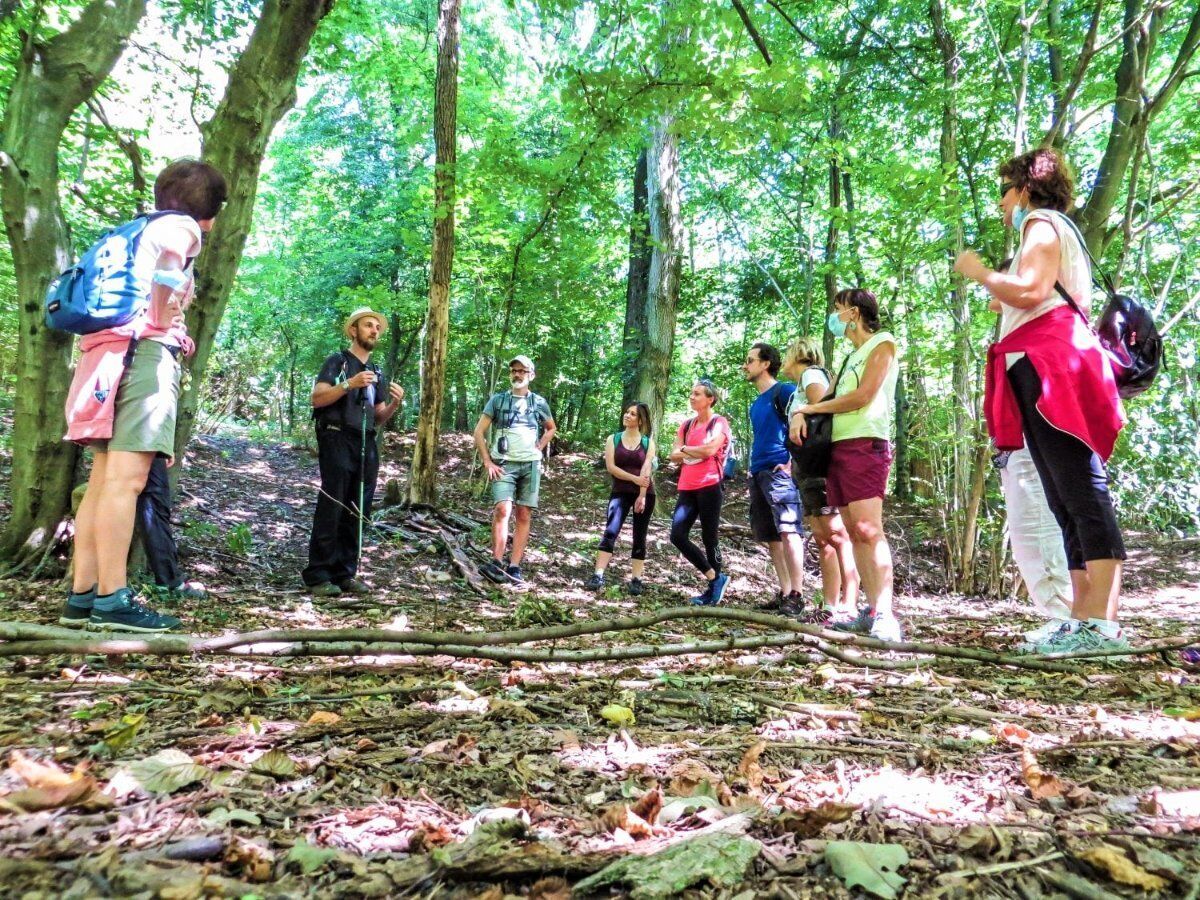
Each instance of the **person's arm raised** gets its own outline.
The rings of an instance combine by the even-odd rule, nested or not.
[[[1036,219],[1025,227],[1017,272],[1011,274],[991,269],[982,263],[978,255],[971,251],[961,253],[955,263],[955,270],[985,287],[994,299],[1005,305],[1019,309],[1028,309],[1036,306],[1054,294],[1054,286],[1058,275],[1061,247],[1058,235],[1053,225],[1044,219]]]

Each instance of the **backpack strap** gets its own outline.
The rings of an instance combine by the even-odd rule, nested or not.
[[[786,412],[786,406],[781,407],[780,403],[781,399],[780,395],[781,393],[782,382],[777,381],[772,390],[772,406],[778,417],[786,427],[788,423]]]

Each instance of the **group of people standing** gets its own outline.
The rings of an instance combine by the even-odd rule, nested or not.
[[[1065,213],[1072,203],[1072,178],[1059,152],[1042,148],[1007,161],[1000,169],[1000,212],[1019,237],[1012,262],[994,271],[970,251],[959,256],[955,269],[987,290],[1000,320],[1000,339],[989,350],[985,404],[989,433],[1008,461],[1004,481],[1015,554],[1031,594],[1051,620],[1030,637],[1028,648],[1047,653],[1128,647],[1117,617],[1124,549],[1104,469],[1124,420],[1112,372],[1079,306],[1086,310],[1092,277],[1082,237]],[[838,292],[825,327],[850,345],[837,377],[831,377],[817,340],[798,339],[783,353],[766,342],[751,345],[740,371],[759,394],[750,406],[749,516],[752,535],[767,548],[779,587],[761,608],[886,640],[901,640],[901,627],[893,611],[893,557],[882,525],[900,355],[873,293],[860,287]],[[182,314],[193,292],[192,263],[228,192],[222,174],[204,163],[182,160],[163,171],[155,182],[156,209],[133,247],[132,272],[147,302],[134,322],[85,336],[67,407],[68,438],[91,448],[94,464],[77,518],[73,581],[60,623],[152,632],[177,628],[181,622],[143,606],[127,583],[126,562],[139,500],[152,476],[159,497],[173,455],[181,357],[193,351]],[[354,312],[343,325],[351,346],[328,357],[312,392],[321,482],[303,582],[316,595],[366,592],[357,572],[378,469],[375,431],[399,409],[405,393],[369,360],[388,323],[384,316],[365,307]],[[480,571],[496,583],[524,582],[521,566],[539,496],[542,458],[557,429],[547,401],[530,389],[537,370],[528,355],[509,360],[509,387],[490,396],[474,430],[474,441],[492,489],[491,559]],[[720,551],[719,529],[732,434],[728,420],[716,412],[723,391],[701,378],[689,391],[690,415],[676,430],[668,459],[680,468],[669,539],[705,581],[693,604],[722,603],[730,584]],[[601,589],[623,525],[632,520],[633,562],[627,593],[642,594],[648,529],[655,506],[656,445],[648,406],[635,402],[622,410],[620,427],[604,440],[604,462],[613,479],[606,524],[588,589]],[[803,597],[804,529],[819,547],[822,596]],[[806,455],[803,451],[828,426],[828,452]],[[176,568],[167,567],[164,578],[184,586]],[[701,546],[691,539],[698,520]],[[857,606],[860,585],[867,605]]]

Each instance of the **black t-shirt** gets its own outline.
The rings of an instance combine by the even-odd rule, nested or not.
[[[351,352],[343,350],[328,356],[315,381],[337,386],[369,368],[377,374],[377,381],[366,388],[352,389],[334,403],[315,409],[313,415],[319,427],[337,426],[345,430],[357,432],[362,428],[364,405],[370,405],[366,417],[367,433],[375,433],[374,403],[388,402],[389,391],[388,382],[379,368],[369,362],[365,365]]]

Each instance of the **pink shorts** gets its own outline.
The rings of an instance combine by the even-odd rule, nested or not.
[[[855,438],[833,442],[826,484],[827,503],[831,506],[843,507],[857,501],[884,497],[892,459],[892,448],[889,441],[871,438]]]

